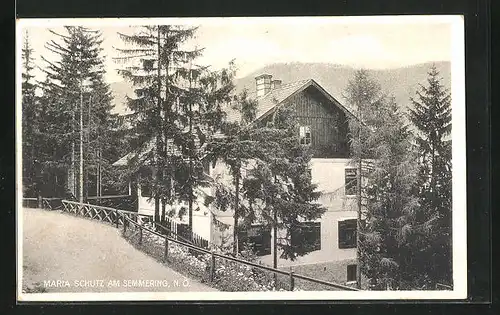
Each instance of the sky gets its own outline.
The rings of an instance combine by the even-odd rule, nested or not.
[[[195,25],[199,27],[195,37],[186,45],[194,47],[204,48],[203,56],[198,60],[197,64],[210,65],[214,69],[225,67],[234,59],[238,70],[235,77],[243,77],[267,64],[289,62],[317,62],[339,64],[358,68],[385,69],[405,66],[432,61],[450,61],[452,57],[452,29],[449,17],[410,17],[397,17],[343,18],[337,17],[321,18],[237,18],[154,20],[146,20],[147,23],[184,24]],[[144,24],[145,20],[129,19],[75,19],[71,20],[52,20],[48,21],[32,20],[21,21],[21,37],[28,33],[30,43],[35,52],[35,63],[40,66],[45,65],[40,59],[41,55],[50,60],[57,58],[44,47],[46,43],[56,37],[48,30],[60,31],[62,25],[77,24],[101,30],[103,39],[102,45],[106,68],[106,79],[109,83],[123,80],[116,71],[120,66],[111,59],[118,56],[114,47],[123,48],[127,47],[118,36],[118,32],[132,34],[138,22]],[[43,79],[42,71],[37,70],[36,75],[37,79]]]

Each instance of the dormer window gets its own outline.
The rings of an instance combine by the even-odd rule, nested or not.
[[[311,130],[310,126],[300,126],[299,129],[299,134],[300,144],[308,145],[311,144]]]

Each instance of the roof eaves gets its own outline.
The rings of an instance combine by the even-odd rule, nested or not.
[[[277,107],[279,105],[283,103],[287,100],[291,98],[302,91],[310,85],[312,84],[313,80],[311,79],[307,79],[306,81],[305,79],[303,84],[298,86],[291,94],[287,96],[282,100],[278,102],[272,107],[269,110],[262,114],[253,121],[257,122],[265,118],[271,114]]]

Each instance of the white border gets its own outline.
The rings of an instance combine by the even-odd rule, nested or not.
[[[155,18],[137,19],[121,18],[105,19],[101,18],[71,19],[22,19],[17,21],[16,44],[16,106],[16,173],[18,179],[16,183],[17,211],[17,233],[16,237],[17,249],[17,293],[18,301],[140,301],[149,300],[182,301],[233,300],[372,300],[424,299],[434,300],[439,299],[463,299],[467,298],[466,227],[466,177],[465,106],[465,76],[464,23],[463,16],[381,16],[359,17],[297,17],[221,18]],[[178,292],[154,293],[145,292],[101,293],[22,293],[22,223],[21,154],[21,49],[23,28],[36,26],[51,27],[66,25],[111,26],[120,26],[168,23],[189,24],[224,24],[229,22],[253,24],[266,23],[298,23],[319,24],[323,23],[334,24],[363,24],[374,23],[381,24],[444,23],[452,25],[452,65],[451,78],[453,138],[452,156],[453,168],[453,234],[453,271],[454,287],[453,291],[318,291],[294,292],[192,292],[182,293]]]

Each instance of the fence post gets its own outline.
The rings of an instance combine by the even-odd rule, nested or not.
[[[164,255],[164,260],[166,263],[168,256],[168,239],[169,238],[165,237]]]
[[[143,225],[139,224],[139,245],[142,245],[142,241],[143,235],[142,226]]]
[[[119,214],[118,210],[115,210],[116,224],[116,228],[119,228]]]
[[[294,289],[295,284],[294,282],[293,271],[291,270],[289,274],[290,278],[289,281],[290,279],[290,291],[293,291]]]
[[[215,256],[213,251],[211,251],[210,268],[210,282],[213,282],[215,277]]]
[[[126,227],[127,223],[125,213],[122,213],[123,225],[123,233],[127,232],[126,231]]]

